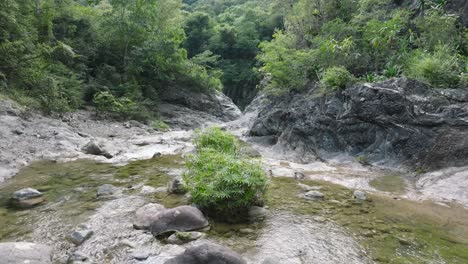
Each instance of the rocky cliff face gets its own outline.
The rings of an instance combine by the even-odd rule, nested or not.
[[[312,153],[319,157],[326,158],[333,154],[345,152],[370,162],[396,163],[414,168],[435,169],[450,166],[468,165],[468,90],[433,89],[422,83],[408,79],[400,78],[372,84],[360,84],[332,96],[321,95],[316,87],[302,94],[292,94],[279,98],[264,100],[249,130],[249,136],[267,136],[273,138],[274,142],[304,153]]]
[[[161,95],[161,103],[159,106],[159,111],[164,121],[173,127],[176,127],[186,129],[202,126],[209,123],[215,123],[231,121],[241,117],[241,112],[229,97],[220,92],[208,93],[201,93],[192,91],[188,89],[173,89]]]

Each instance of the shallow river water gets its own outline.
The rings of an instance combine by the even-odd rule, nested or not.
[[[269,258],[285,264],[346,263],[468,263],[468,210],[457,204],[439,204],[429,201],[406,200],[404,195],[412,190],[404,176],[384,170],[364,169],[357,165],[338,165],[321,163],[301,164],[265,156],[264,163],[271,176],[265,203],[270,213],[264,223],[228,225],[211,220],[211,229],[205,239],[226,245],[240,253],[251,263],[260,263]],[[133,161],[125,165],[105,164],[90,160],[78,160],[65,163],[46,161],[35,162],[23,169],[12,179],[0,185],[0,241],[32,241],[52,246],[55,254],[54,259],[55,263],[64,263],[70,253],[78,249],[89,257],[91,263],[162,263],[169,258],[183,251],[183,247],[165,244],[156,240],[147,232],[133,229],[132,224],[134,212],[146,203],[155,202],[170,207],[189,203],[184,196],[160,192],[150,195],[141,192],[142,186],[165,187],[176,176],[182,172],[184,160],[179,153],[145,160]],[[29,210],[18,210],[10,205],[9,198],[13,191],[26,187],[32,187],[44,193],[46,203]],[[80,224],[87,224],[94,232],[93,237],[77,248],[67,240],[68,235]],[[104,184],[111,184],[119,188],[119,193],[109,198],[101,199],[96,196],[97,187]],[[318,201],[303,199],[305,184],[325,194],[325,199]],[[355,189],[362,189],[370,192],[368,201],[357,202],[351,197]],[[150,257],[145,261],[137,261],[131,256],[137,250],[150,251]],[[294,178],[297,170],[304,174],[304,179]],[[144,146],[145,151],[151,146]]]

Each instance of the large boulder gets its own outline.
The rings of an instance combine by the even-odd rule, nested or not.
[[[32,243],[22,242],[9,242],[5,243],[0,243],[0,264],[24,263],[33,264],[52,264],[52,249],[49,247],[44,245]]]
[[[142,207],[136,211],[134,220],[133,225],[135,229],[149,230],[152,223],[156,221],[158,218],[158,214],[164,211],[165,207],[162,205],[154,203],[150,203]]]
[[[228,248],[218,245],[210,243],[206,243],[198,246],[191,247],[185,250],[185,252],[165,262],[165,264],[245,264],[247,263],[240,255]]]
[[[300,155],[323,158],[344,152],[359,157],[365,157],[370,163],[381,162],[408,165],[415,168],[434,169],[450,166],[468,165],[468,90],[454,89],[434,89],[423,83],[405,78],[395,78],[377,83],[356,85],[332,96],[325,96],[320,94],[318,87],[314,87],[306,92],[261,101],[262,105],[256,108],[258,113],[250,128],[249,136],[264,137],[274,137],[273,142],[293,150]]]
[[[157,214],[153,220],[153,222],[151,225],[151,231],[153,235],[157,237],[163,235],[167,235],[176,232],[182,232],[198,230],[207,227],[209,223],[202,213],[198,208],[190,206],[180,206],[175,208],[165,210]]]

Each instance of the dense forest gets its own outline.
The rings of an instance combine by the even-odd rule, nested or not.
[[[71,111],[85,104],[93,104],[101,110],[130,118],[147,119],[158,103],[158,95],[169,89],[187,88],[202,92],[222,90],[241,107],[245,107],[256,94],[261,80],[263,89],[272,95],[301,90],[313,83],[320,82],[324,87],[343,88],[357,81],[371,82],[402,75],[418,79],[437,87],[467,88],[468,30],[457,14],[458,9],[441,0],[398,1],[394,0],[296,0],[281,1],[253,0],[135,0],[131,1],[117,0],[4,0],[0,4],[0,92],[30,107],[39,108],[48,113]]]

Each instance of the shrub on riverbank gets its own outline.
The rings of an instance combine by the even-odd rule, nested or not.
[[[229,133],[216,128],[209,128],[196,136],[194,141],[196,145],[196,152],[186,158],[186,163],[187,169],[184,175],[185,188],[191,193],[193,202],[199,206],[207,213],[222,220],[238,220],[247,214],[248,208],[261,202],[267,186],[267,178],[258,160],[250,160],[242,155],[237,151],[239,143],[237,139]]]

